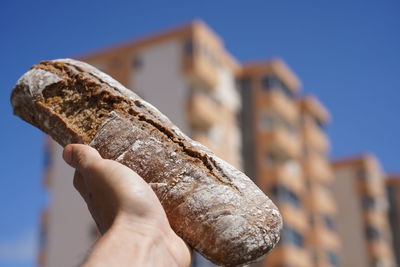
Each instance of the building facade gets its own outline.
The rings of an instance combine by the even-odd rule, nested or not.
[[[389,203],[389,218],[391,227],[392,235],[393,247],[395,252],[395,256],[397,264],[397,266],[400,266],[400,175],[398,174],[396,175],[389,175],[386,179],[386,186]]]
[[[312,266],[329,267],[339,266],[339,252],[341,247],[336,227],[336,219],[338,212],[336,202],[333,196],[332,188],[334,180],[333,170],[331,168],[328,156],[329,148],[329,140],[324,132],[324,128],[329,121],[329,114],[325,107],[314,96],[306,96],[298,100],[298,104],[300,111],[300,131],[302,139],[302,152],[301,161],[305,186],[305,197],[304,195],[305,209],[307,210],[309,230],[306,234],[306,246],[310,253]]]
[[[338,206],[339,212],[337,219],[338,232],[342,241],[341,260],[342,266],[360,266],[383,267],[396,267],[393,252],[390,227],[388,217],[388,204],[385,185],[384,176],[379,163],[376,158],[371,155],[363,155],[358,157],[343,159],[335,162],[332,164],[336,177],[334,185],[334,191]]]
[[[301,169],[300,159],[301,153],[301,139],[299,135],[299,111],[296,100],[300,85],[299,81],[292,71],[281,61],[276,59],[268,61],[249,64],[244,66],[239,79],[239,83],[242,101],[242,136],[243,140],[244,168],[245,173],[252,177],[257,184],[277,205],[283,217],[284,224],[281,239],[277,247],[261,262],[254,265],[259,266],[282,266],[290,264],[296,264],[296,266],[310,266],[310,258],[305,246],[304,235],[308,230],[307,216],[304,206],[303,196],[305,191],[304,180]]]
[[[277,205],[283,217],[284,225],[280,241],[276,248],[255,266],[281,267],[394,266],[387,220],[385,216],[387,209],[379,165],[373,157],[338,161],[331,166],[328,157],[330,145],[323,128],[329,121],[329,113],[316,97],[300,95],[300,80],[282,60],[274,59],[246,64],[241,64],[225,49],[223,41],[204,22],[196,21],[177,28],[132,41],[84,56],[78,57],[107,73],[155,106],[166,115],[184,132],[207,147],[223,159],[245,172]],[[83,201],[72,185],[73,170],[62,161],[62,148],[49,138],[46,147],[47,167],[44,182],[50,193],[50,204],[42,214],[42,235],[39,265],[49,267],[78,266],[84,259],[88,250],[98,237],[97,230]],[[203,267],[214,265],[196,254],[192,266]]]
[[[279,244],[264,260],[254,266],[338,266],[338,255],[340,248],[340,242],[335,228],[336,204],[331,192],[331,188],[334,177],[328,160],[329,142],[327,137],[324,133],[323,126],[329,121],[329,113],[315,97],[301,97],[299,93],[300,82],[296,76],[285,63],[277,59],[272,60],[244,65],[238,81],[242,102],[241,124],[244,162],[244,170],[277,205],[283,217],[284,226]]]

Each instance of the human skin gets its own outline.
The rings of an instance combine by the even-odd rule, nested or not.
[[[177,236],[170,226],[163,207],[149,185],[136,173],[127,167],[115,161],[103,159],[96,150],[87,145],[73,144],[64,148],[63,157],[66,162],[76,170],[73,183],[87,204],[89,210],[102,236],[95,244],[82,266],[87,267],[116,266],[120,267],[127,266],[189,266],[191,259],[191,251],[181,238]]]

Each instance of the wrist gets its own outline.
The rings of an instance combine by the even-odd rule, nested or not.
[[[148,219],[136,218],[120,212],[115,219],[111,227],[99,240],[95,245],[89,257],[83,267],[122,266],[188,266],[190,263],[190,254],[189,250],[181,239],[173,232],[168,223],[165,224],[161,221]]]
[[[120,212],[114,221],[114,223],[109,232],[116,236],[120,236],[125,235],[130,237],[140,244],[144,252],[143,257],[145,261],[144,266],[148,263],[150,258],[154,258],[154,255],[158,255],[157,259],[162,259],[162,262],[151,264],[147,266],[189,266],[191,261],[191,251],[184,241],[172,230],[166,217],[142,218],[136,218],[122,212]]]
[[[158,240],[167,234],[171,229],[167,220],[163,221],[156,218],[148,218],[144,217],[136,216],[123,212],[118,212],[108,232],[120,235],[124,234],[132,236],[145,236],[153,240]]]
[[[160,242],[161,236],[158,232],[152,231],[150,227],[141,223],[128,221],[118,215],[112,225],[101,237],[94,246],[83,267],[103,267],[138,266],[149,266],[148,264],[149,252],[153,251],[153,248]]]

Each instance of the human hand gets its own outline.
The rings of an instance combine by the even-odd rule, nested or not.
[[[182,239],[175,234],[170,226],[164,210],[156,195],[148,184],[137,174],[127,167],[115,161],[103,159],[95,149],[85,145],[73,144],[65,147],[63,157],[68,164],[75,168],[74,185],[85,201],[91,214],[103,236],[96,245],[86,262],[86,266],[188,266],[190,262],[190,251]]]

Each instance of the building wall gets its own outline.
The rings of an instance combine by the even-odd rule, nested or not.
[[[393,247],[395,252],[395,256],[397,264],[397,266],[400,266],[400,175],[389,175],[386,181],[386,187],[388,196],[389,204],[389,217],[391,228],[393,240]]]
[[[348,177],[335,182],[328,161],[329,141],[315,119],[324,121],[323,107],[315,102],[305,107],[298,103],[299,80],[281,60],[273,60],[240,66],[224,48],[222,40],[203,23],[195,22],[190,25],[89,55],[81,59],[105,71],[158,108],[189,136],[210,148],[218,156],[237,167],[242,168],[277,205],[284,219],[284,227],[280,243],[258,266],[278,267],[287,266],[305,267],[314,266],[336,266],[335,261],[326,252],[338,252],[340,248],[338,234],[347,241],[343,242],[342,266],[393,266],[393,254],[389,245],[390,236],[385,215],[383,187],[380,182],[366,183],[356,182],[358,163],[350,164],[349,172],[337,172],[336,177]],[[84,203],[72,186],[72,170],[61,159],[62,149],[51,140],[51,162],[48,177],[51,202],[43,221],[43,252],[40,257],[40,262],[49,267],[79,265],[95,238],[95,227]],[[378,227],[384,237],[378,242],[365,242],[365,226],[370,222]],[[374,203],[382,203],[378,212],[365,212],[360,199],[367,194],[372,194]],[[195,253],[192,267],[214,266]],[[327,222],[325,216],[338,218],[336,230],[330,228],[331,221]],[[330,189],[333,182],[335,191],[337,206]],[[238,95],[235,79],[239,81],[240,86]],[[241,109],[239,129],[237,113]],[[371,166],[374,178],[378,172]]]
[[[211,138],[214,142],[214,146],[220,148],[219,156],[226,161],[238,168],[241,169],[242,165],[241,144],[241,133],[239,127],[237,118],[241,105],[240,99],[237,90],[235,80],[236,78],[233,72],[224,66],[217,66],[217,73],[218,81],[215,94],[216,99],[221,103],[222,109],[222,114],[214,114],[220,118],[216,124],[212,127],[221,133],[215,138]]]
[[[282,215],[284,224],[280,242],[275,249],[260,262],[253,266],[310,266],[310,257],[305,244],[305,235],[309,227],[303,200],[303,195],[305,191],[304,181],[300,164],[300,137],[298,133],[299,113],[295,100],[298,83],[289,69],[279,59],[270,61],[251,64],[244,67],[239,78],[239,82],[242,99],[242,125],[244,169],[258,185],[276,204]]]
[[[337,209],[335,200],[332,193],[333,173],[329,163],[328,155],[329,149],[329,141],[325,134],[324,129],[328,122],[329,118],[328,112],[320,102],[314,96],[307,96],[298,100],[300,112],[300,133],[302,141],[302,151],[301,160],[305,186],[304,200],[310,227],[306,235],[306,245],[311,254],[312,264],[315,266],[339,266],[338,253],[340,249],[340,244],[336,229],[336,225]]]
[[[357,197],[356,186],[351,170],[342,169],[336,171],[336,180],[333,187],[336,201],[340,212],[340,216],[337,220],[337,230],[341,238],[342,243],[341,258],[341,266],[345,267],[358,266],[369,266],[368,257],[368,253],[365,240],[364,231],[364,225],[362,219],[363,213],[359,198]]]
[[[174,39],[144,48],[139,51],[134,55],[139,62],[137,66],[131,69],[132,83],[128,88],[135,88],[135,91],[143,98],[152,104],[169,118],[184,132],[188,131],[186,116],[186,106],[182,103],[186,103],[188,96],[188,89],[181,71],[182,53],[183,48],[178,39]]]
[[[43,240],[46,251],[44,258],[44,265],[50,267],[63,267],[78,266],[85,258],[88,250],[95,240],[96,235],[94,223],[92,219],[85,203],[77,191],[73,188],[73,180],[74,170],[63,161],[62,156],[63,148],[52,140],[49,140],[50,144],[49,147],[52,160],[48,175],[52,177],[50,181],[50,195],[48,211],[48,216],[46,224],[46,240]]]
[[[358,208],[362,215],[346,217],[342,212],[347,210],[347,203],[342,201],[339,211],[338,217],[339,225],[348,224],[360,227],[353,230],[349,229],[339,234],[344,243],[358,239],[363,241],[363,246],[366,251],[368,266],[391,267],[395,266],[394,254],[390,227],[388,219],[388,204],[383,175],[380,165],[376,158],[371,155],[361,155],[361,156],[339,160],[333,163],[337,183],[350,183],[354,187],[350,189],[354,194],[347,194],[346,198],[354,198],[348,201],[358,203]],[[353,262],[359,260],[358,256],[363,256],[344,251],[344,260],[347,262]],[[344,197],[341,191],[334,190],[338,198]],[[360,228],[361,234],[357,232]],[[345,235],[351,232],[351,235]],[[350,179],[351,182],[345,181]]]

